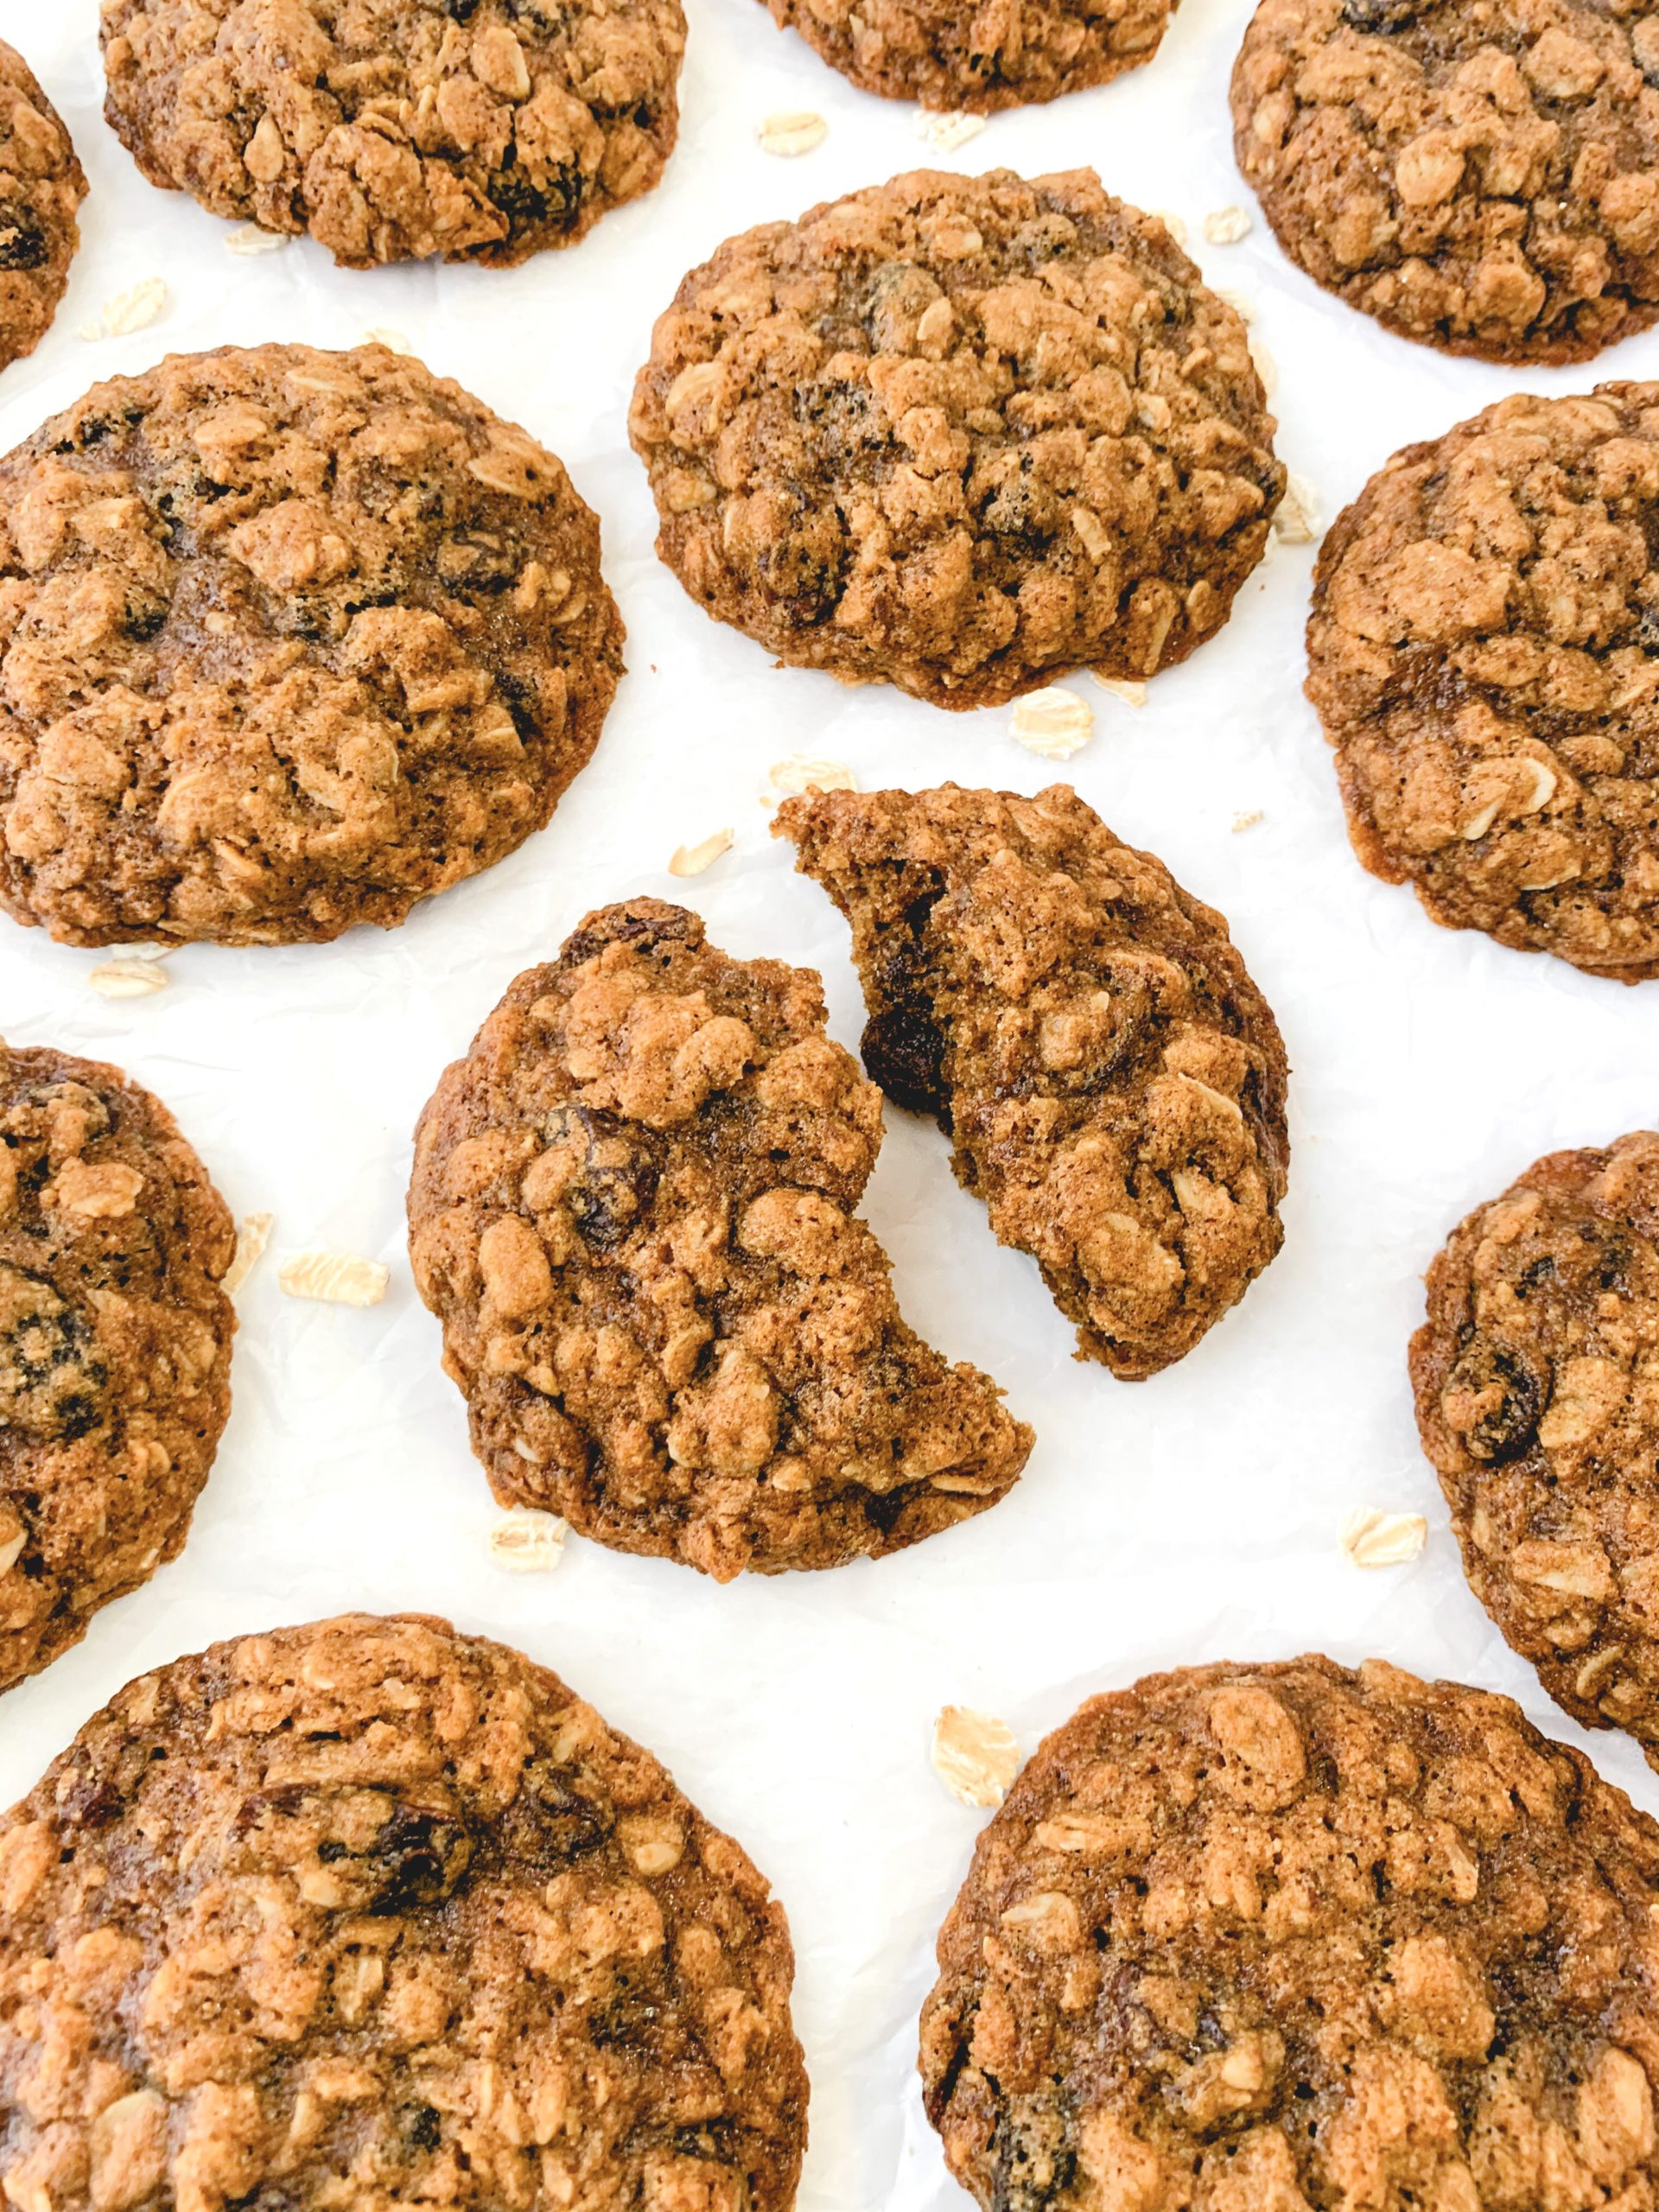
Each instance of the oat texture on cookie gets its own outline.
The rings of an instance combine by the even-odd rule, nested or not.
[[[1659,1766],[1659,1134],[1642,1130],[1609,1146],[1549,1154],[1459,1225],[1427,1273],[1427,1318],[1412,1341],[1410,1362],[1420,1435],[1441,1482],[1471,1586],[1511,1645],[1534,1663],[1551,1695],[1582,1725],[1627,1729]]]
[[[0,462],[0,904],[75,944],[206,938],[234,944],[325,940],[358,923],[398,924],[418,900],[494,863],[542,826],[594,747],[621,670],[622,624],[600,574],[598,524],[556,458],[451,383],[378,345],[340,354],[281,346],[169,359],[146,375],[100,384]]]
[[[924,2095],[952,2171],[987,2212],[1542,2212],[1543,2206],[1637,2212],[1659,2183],[1653,2088],[1659,2062],[1657,1827],[1576,1753],[1541,1737],[1510,1700],[1370,1662],[1353,1673],[1316,1656],[1275,1665],[1189,1669],[1090,1700],[1041,1745],[987,1827],[938,1942],[939,1977],[922,2014]]]
[[[1659,975],[1659,384],[1617,383],[1580,397],[1508,397],[1446,434],[1398,453],[1336,521],[1319,554],[1308,632],[1309,692],[1334,749],[1351,840],[1363,866],[1389,882],[1409,882],[1436,922],[1484,931],[1513,949],[1550,952],[1583,969],[1632,982]]]
[[[0,2192],[19,2212],[283,2207],[543,2212],[791,2212],[806,2132],[807,2082],[789,2011],[793,1960],[785,1915],[744,1851],[702,1817],[658,1761],[527,1658],[429,1618],[355,1617],[241,1637],[139,1677],[94,1717],[0,1827]]]
[[[1585,0],[1262,0],[1247,32],[1232,79],[1236,156],[1286,253],[1320,284],[1402,335],[1452,352],[1508,362],[1583,360],[1659,316],[1659,22],[1646,6],[1605,7]]]
[[[0,369],[32,352],[53,321],[79,242],[77,212],[87,189],[87,181],[61,118],[20,54],[0,39]]]
[[[499,1502],[560,1513],[577,1532],[626,1551],[675,1557],[715,1576],[824,1567],[893,1551],[985,1510],[1013,1485],[1033,1441],[982,1373],[948,1363],[902,1320],[878,1242],[854,1211],[880,1148],[880,1098],[851,1056],[829,1039],[819,977],[772,960],[733,960],[709,945],[696,915],[639,898],[589,915],[554,961],[518,978],[463,1059],[447,1070],[418,1126],[409,1206],[416,1286],[443,1324],[446,1368],[467,1398],[473,1442]]]
[[[81,1637],[94,1611],[140,1585],[181,1550],[228,1414],[233,1311],[221,1287],[236,1246],[230,1215],[168,1109],[117,1069],[48,1050],[0,1047],[0,1692],[40,1669]],[[0,2143],[4,2139],[4,2069],[0,2065]]]
[[[630,428],[658,505],[658,553],[696,601],[788,662],[856,681],[884,680],[938,705],[963,709],[1007,701],[1079,665],[1135,680],[1181,659],[1225,622],[1235,594],[1262,555],[1285,476],[1271,449],[1274,425],[1239,316],[1208,289],[1160,221],[1111,198],[1087,169],[1026,181],[1006,169],[977,179],[923,170],[730,239],[681,283],[636,385]]]
[[[946,786],[938,791],[813,793],[785,801],[775,825],[849,920],[869,1017],[862,1041],[866,1066],[894,1103],[934,1116],[951,1139],[957,1180],[983,1200],[999,1239],[1034,1256],[1059,1309],[1077,1325],[1079,1352],[1128,1378],[1148,1376],[1188,1352],[1278,1251],[1287,1169],[1285,1051],[1274,1018],[1216,913],[1185,893],[1157,859],[1122,844],[1069,786],[1054,785],[1033,798]]]
[[[798,33],[824,60],[862,90],[946,112],[977,114],[1039,102],[1109,80],[1153,58],[1163,37],[1176,0],[1008,0],[965,9],[938,0],[766,0],[777,22]]]
[[[187,191],[214,214],[253,221],[276,233],[310,233],[343,264],[357,267],[435,257],[507,265],[579,240],[605,211],[650,190],[659,179],[677,132],[677,82],[686,28],[677,0],[101,0],[107,118],[152,184]]]

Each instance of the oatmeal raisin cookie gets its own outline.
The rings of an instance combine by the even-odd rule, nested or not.
[[[1231,82],[1236,156],[1285,251],[1314,280],[1403,337],[1501,362],[1581,361],[1659,317],[1659,19],[1648,5],[1603,6],[1588,0],[1262,0],[1246,35]]]
[[[498,861],[540,827],[593,750],[621,670],[622,624],[600,573],[598,524],[554,457],[453,384],[378,345],[340,353],[272,345],[170,359],[145,375],[101,384],[0,462],[0,905],[75,944],[203,938],[238,944],[327,940],[358,923],[399,924],[418,900]]]
[[[236,1242],[229,1213],[166,1107],[117,1069],[48,1050],[0,1046],[0,1692],[40,1669],[82,1637],[94,1611],[141,1585],[181,1550],[229,1412],[233,1310],[220,1287]]]
[[[429,1618],[351,1617],[237,1638],[138,1678],[94,1717],[0,1827],[0,2195],[20,2212],[218,2212],[219,2208],[458,2212],[791,2212],[804,2139],[807,2084],[788,2009],[793,1961],[785,1915],[741,1848],[702,1818],[660,1764],[530,1660]]]
[[[819,978],[771,960],[734,961],[708,944],[696,915],[643,897],[590,914],[553,962],[517,979],[464,1058],[447,1071],[417,1128],[409,1214],[416,1282],[444,1326],[446,1368],[467,1397],[474,1446],[502,1504],[546,1508],[617,1549],[678,1558],[723,1580],[741,1572],[823,1567],[900,1548],[986,1510],[1012,1487],[1031,1448],[1031,1432],[1004,1412],[990,1380],[968,1366],[950,1366],[903,1322],[877,1240],[853,1211],[874,1164],[880,1137],[880,1094],[828,1035]]]
[[[1003,702],[1082,664],[1116,678],[1142,678],[1183,658],[1225,622],[1235,595],[1262,555],[1286,477],[1272,450],[1273,423],[1238,314],[1206,289],[1160,221],[1109,197],[1088,169],[1025,181],[1006,169],[977,178],[922,170],[728,240],[683,281],[637,382],[630,428],[658,505],[658,553],[696,601],[791,664],[823,669],[849,681],[884,680],[938,705],[964,709]]]
[[[212,213],[315,238],[345,266],[437,257],[506,266],[580,239],[604,212],[653,188],[674,146],[685,22],[678,0],[101,0],[107,119],[152,184],[187,191]]]
[[[1123,845],[1070,787],[1057,785],[1033,798],[949,786],[925,792],[814,792],[785,802],[775,824],[849,920],[869,1014],[862,1045],[867,1068],[896,1103],[932,1115],[951,1139],[957,1180],[984,1200],[999,1239],[1033,1255],[1060,1310],[1078,1325],[1079,1356],[1100,1360],[1122,1377],[1144,1377],[1185,1355],[1279,1250],[1288,1156],[1285,1052],[1274,1020],[1216,913],[1187,894],[1154,857]]]
[[[1576,1753],[1542,1738],[1510,1700],[1370,1662],[1354,1672],[1313,1656],[1281,1664],[1185,1669],[1088,1701],[1039,1748],[986,1830],[938,1942],[939,1978],[922,2015],[925,2098],[953,2173],[992,2212],[1638,2212],[1659,2186],[1653,2091],[1659,2071],[1659,1827]]]
[[[1659,384],[1609,384],[1582,397],[1508,397],[1444,435],[1398,453],[1333,524],[1319,555],[1308,631],[1309,693],[1335,750],[1351,840],[1364,867],[1387,881],[1411,883],[1432,918],[1449,927],[1481,929],[1510,948],[1551,952],[1587,971],[1632,982],[1659,974]]]

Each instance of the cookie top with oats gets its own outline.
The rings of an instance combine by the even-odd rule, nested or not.
[[[637,2212],[639,2207],[791,2212],[806,2135],[807,2082],[789,2012],[793,1959],[785,1915],[742,1849],[700,1815],[656,1758],[612,1729],[550,1671],[431,1618],[357,1616],[237,1638],[138,1678],[98,1713],[0,1827],[0,2181],[10,2205],[325,2207]]]
[[[67,285],[69,268],[79,242],[77,211],[89,188],[65,124],[22,58],[12,47],[0,40],[0,369],[32,352],[50,326]]]
[[[1395,454],[1334,524],[1319,555],[1308,630],[1309,692],[1335,749],[1351,841],[1364,867],[1388,881],[1410,883],[1434,921],[1483,931],[1513,949],[1552,952],[1584,970],[1632,982],[1659,975],[1659,384],[1618,383],[1581,397],[1508,397],[1445,434]]]
[[[1510,1644],[1535,1664],[1549,1694],[1583,1726],[1626,1728],[1659,1767],[1659,1134],[1641,1130],[1609,1146],[1549,1154],[1459,1225],[1427,1273],[1427,1319],[1412,1340],[1410,1366],[1422,1445],[1440,1478],[1470,1583]]]
[[[410,1200],[411,1255],[421,1295],[443,1321],[446,1367],[467,1397],[473,1443],[500,1503],[546,1509],[616,1549],[674,1557],[715,1576],[823,1567],[894,1551],[986,1510],[1016,1480],[1033,1441],[982,1373],[945,1363],[901,1319],[878,1242],[854,1212],[881,1141],[880,1094],[829,1036],[819,977],[772,960],[733,960],[709,945],[696,914],[643,897],[589,915],[552,963],[518,977],[463,1058],[448,1069],[419,1123]]]
[[[498,861],[540,827],[593,750],[621,670],[622,624],[600,573],[599,524],[556,458],[456,385],[378,345],[340,353],[272,345],[170,359],[146,374],[99,385],[0,463],[0,904],[79,944],[200,938],[239,944],[327,940],[360,922],[393,926],[422,899]]]
[[[814,792],[786,801],[775,824],[849,920],[869,1016],[861,1044],[868,1069],[896,1103],[932,1115],[952,1139],[957,1178],[985,1202],[999,1239],[1033,1255],[1060,1310],[1078,1325],[1079,1353],[1128,1378],[1150,1375],[1189,1351],[1279,1250],[1288,1156],[1285,1051],[1274,1020],[1217,913],[1185,893],[1157,859],[1123,844],[1071,788],[1056,785],[1033,798],[947,786],[926,792]]]
[[[1183,658],[1225,622],[1235,594],[1261,557],[1286,478],[1272,451],[1273,423],[1239,315],[1207,289],[1160,221],[1109,197],[1088,169],[1025,181],[1006,169],[977,178],[922,170],[730,239],[683,281],[636,384],[630,434],[648,469],[660,518],[658,551],[695,600],[785,661],[855,681],[884,680],[940,706],[967,708],[1002,702],[1079,665],[1137,680]]]
[[[1401,335],[1449,352],[1504,362],[1580,362],[1659,317],[1659,21],[1646,6],[1605,7],[1578,0],[1262,0],[1248,29],[1231,79],[1236,157],[1285,252],[1319,283]]]
[[[49,1050],[0,1047],[0,1692],[40,1669],[83,1636],[95,1610],[139,1586],[181,1549],[229,1412],[233,1310],[219,1287],[233,1255],[235,1236],[228,1211],[166,1107],[117,1069]]]
[[[187,191],[212,213],[314,238],[348,267],[436,257],[505,266],[579,240],[603,213],[654,188],[675,143],[685,22],[678,0],[318,0],[254,7],[238,0],[101,0],[107,119],[152,184]]]
[[[1309,2212],[1312,2207],[1632,2207],[1649,2202],[1659,2177],[1654,2110],[1659,2011],[1654,1984],[1659,1827],[1576,1753],[1542,1738],[1510,1700],[1370,1662],[1354,1672],[1313,1656],[1279,1664],[1185,1669],[1089,1700],[1038,1749],[987,1828],[938,1941],[939,1978],[923,2011],[921,2063],[926,2104],[953,2173],[987,2212]]]
[[[925,109],[982,113],[1040,102],[1109,81],[1152,59],[1160,43],[1178,0],[1027,0],[1008,10],[966,10],[941,0],[766,0],[779,26],[796,30],[823,59],[860,89],[893,99],[919,101]]]

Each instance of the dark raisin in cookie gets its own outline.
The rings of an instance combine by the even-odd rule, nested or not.
[[[436,256],[506,266],[580,239],[603,213],[654,188],[675,143],[685,22],[678,0],[102,0],[102,41],[107,82],[106,118],[152,184],[187,191],[211,212],[293,234],[308,232],[343,264],[357,267]]]
[[[1004,169],[977,179],[921,171],[730,239],[681,283],[636,385],[630,434],[647,467],[661,521],[657,550],[694,599],[786,661],[854,681],[884,680],[938,705],[963,709],[1003,702],[1079,664],[1135,680],[1180,660],[1224,624],[1236,594],[1262,556],[1286,478],[1271,449],[1274,426],[1239,315],[1205,286],[1160,221],[1109,197],[1088,169],[1026,181]]]
[[[1449,927],[1481,929],[1513,949],[1549,951],[1587,971],[1632,982],[1659,974],[1659,384],[1610,384],[1583,397],[1504,399],[1444,435],[1398,453],[1334,524],[1319,556],[1308,631],[1309,691],[1335,751],[1351,836],[1362,863],[1383,880],[1410,883],[1433,918]]]
[[[850,921],[869,1017],[862,1044],[867,1067],[895,1103],[935,1116],[951,1139],[957,1179],[985,1202],[999,1239],[1035,1256],[1060,1310],[1078,1325],[1079,1351],[1127,1377],[1147,1376],[1188,1352],[1278,1251],[1287,1165],[1285,1052],[1274,1020],[1216,913],[1185,893],[1156,858],[1123,845],[1072,790],[1058,785],[1033,798],[949,786],[925,792],[816,792],[785,802],[775,824]]]
[[[1454,1231],[1428,1273],[1428,1319],[1412,1340],[1410,1363],[1421,1442],[1440,1476],[1471,1586],[1510,1644],[1535,1664],[1549,1694],[1584,1726],[1626,1728],[1659,1766],[1659,1134],[1643,1130],[1605,1147],[1559,1153],[1541,1159],[1499,1198],[1475,1210]]]
[[[553,962],[518,978],[463,1059],[448,1069],[418,1125],[409,1214],[416,1281],[444,1325],[445,1364],[468,1399],[473,1442],[499,1502],[554,1510],[583,1533],[622,1550],[676,1557],[715,1576],[823,1567],[894,1551],[983,1510],[1012,1487],[1031,1448],[1031,1432],[1004,1412],[991,1381],[969,1366],[950,1366],[903,1322],[877,1240],[853,1212],[880,1148],[880,1098],[829,1036],[820,979],[772,960],[734,961],[709,945],[696,915],[642,898],[590,915]]]
[[[20,54],[0,40],[0,369],[32,352],[50,326],[67,285],[69,268],[79,244],[78,211],[88,185],[65,125]]]
[[[779,25],[797,31],[820,57],[861,89],[892,99],[918,101],[927,109],[983,113],[1039,102],[1109,81],[1152,59],[1161,41],[1177,0],[987,0],[987,4],[963,9],[941,0],[766,0]]]
[[[1185,1669],[1091,1700],[1039,1746],[986,1831],[938,1942],[939,1979],[923,2011],[921,2063],[926,2104],[954,2175],[991,2212],[1542,2212],[1545,2207],[1638,2212],[1659,2185],[1653,2094],[1659,2026],[1654,1979],[1659,1827],[1576,1753],[1541,1737],[1510,1700],[1370,1662],[1354,1672],[1311,1656],[1281,1664]]]
[[[598,524],[554,457],[453,384],[378,345],[341,354],[274,346],[169,359],[148,374],[99,385],[0,464],[0,904],[68,943],[204,938],[237,944],[327,940],[359,922],[393,926],[423,898],[493,864],[540,828],[593,750],[621,670],[622,624],[600,574]]]
[[[793,1961],[785,1915],[741,1848],[702,1818],[660,1764],[530,1660],[429,1618],[353,1617],[230,1641],[138,1678],[94,1717],[0,1827],[0,2183],[8,2206],[217,2212],[217,2207],[549,2212],[791,2212],[805,2136],[807,2083],[788,2008]]]
[[[83,1637],[94,1611],[140,1585],[181,1550],[229,1412],[233,1310],[219,1287],[235,1250],[229,1212],[166,1108],[117,1069],[48,1050],[0,1046],[0,1691],[40,1669]],[[4,2078],[0,2074],[0,2142],[3,2142]]]
[[[1236,156],[1285,251],[1318,283],[1405,338],[1503,363],[1581,361],[1659,317],[1659,21],[1645,4],[1615,9],[1574,0],[1262,0],[1232,74]]]

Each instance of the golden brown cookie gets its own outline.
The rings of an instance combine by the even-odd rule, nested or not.
[[[1506,362],[1581,361],[1659,317],[1659,22],[1645,4],[1611,9],[1587,0],[1262,0],[1248,29],[1232,79],[1236,157],[1285,252],[1316,282],[1401,335],[1454,353]]]
[[[894,1551],[986,1510],[1014,1484],[1031,1449],[1032,1432],[1004,1413],[989,1378],[944,1360],[902,1320],[877,1240],[854,1213],[881,1140],[880,1094],[829,1036],[819,977],[772,960],[734,961],[709,945],[698,916],[646,898],[592,913],[552,962],[518,977],[464,1058],[448,1069],[419,1122],[409,1204],[411,1254],[420,1294],[444,1324],[445,1365],[468,1400],[472,1440],[499,1503],[555,1510],[582,1533],[621,1550],[677,1558],[725,1581],[741,1572],[821,1567]]]
[[[791,2212],[805,2139],[807,2083],[788,2008],[794,1962],[784,1912],[743,1851],[692,1808],[660,1764],[523,1656],[426,1618],[355,1616],[228,1641],[137,1679],[90,1721],[0,1829],[0,2188],[9,2206],[197,2212],[446,2208],[446,2212]]]
[[[1659,2061],[1654,1899],[1659,1883],[1659,1827],[1573,1751],[1541,1737],[1510,1700],[1370,1662],[1354,1672],[1310,1656],[1282,1664],[1184,1669],[1090,1700],[1040,1745],[986,1830],[938,1942],[939,1979],[923,2011],[921,2062],[926,2103],[953,2174],[989,2212],[1638,2212],[1659,2185],[1653,2089]]]
[[[1389,882],[1410,882],[1432,918],[1448,927],[1481,929],[1513,949],[1549,951],[1586,970],[1632,982],[1659,974],[1659,384],[1608,384],[1585,397],[1504,399],[1445,435],[1398,453],[1333,524],[1319,555],[1307,635],[1310,696],[1335,749],[1351,839],[1363,866]]]
[[[1274,424],[1238,315],[1205,287],[1160,221],[1109,197],[1088,169],[1026,181],[1004,169],[977,179],[922,170],[730,239],[683,281],[636,384],[630,435],[649,472],[661,522],[657,550],[695,600],[785,660],[855,681],[884,680],[938,705],[962,709],[1002,702],[1082,664],[1117,678],[1142,678],[1183,658],[1225,622],[1235,594],[1262,555],[1285,476],[1271,449]]]
[[[229,1411],[233,1309],[219,1287],[235,1250],[227,1209],[165,1107],[117,1069],[48,1050],[0,1046],[0,1692],[40,1669],[83,1637],[93,1611],[141,1585],[181,1549]],[[0,2069],[0,2145],[4,2141],[5,2090]]]
[[[861,89],[892,99],[918,101],[925,109],[982,113],[1039,102],[1109,81],[1152,59],[1160,43],[1177,0],[1014,0],[1014,4],[963,9],[932,0],[766,0],[778,24],[798,32],[820,57]]]
[[[985,1202],[999,1239],[1033,1255],[1060,1310],[1078,1325],[1079,1352],[1129,1379],[1148,1376],[1188,1352],[1279,1250],[1288,1156],[1285,1051],[1274,1018],[1216,913],[1187,894],[1154,857],[1123,845],[1069,786],[1054,785],[1034,798],[948,786],[931,791],[816,792],[786,801],[774,825],[849,920],[869,1016],[861,1043],[867,1068],[896,1103],[932,1115],[952,1140],[957,1179]]]
[[[172,358],[145,375],[99,385],[0,463],[0,904],[66,942],[92,945],[149,938],[243,944],[328,940],[355,924],[397,925],[421,899],[495,863],[540,828],[593,750],[621,670],[622,624],[600,572],[599,526],[556,459],[455,385],[378,345],[343,353],[275,346]]]
[[[357,267],[437,256],[504,266],[580,239],[603,213],[657,184],[677,134],[677,81],[686,30],[679,0],[101,0],[107,119],[152,184],[188,191],[209,211],[287,233],[309,232],[343,264]]]
[[[1439,1473],[1470,1583],[1510,1644],[1533,1662],[1550,1695],[1584,1726],[1626,1728],[1659,1767],[1659,1134],[1642,1130],[1605,1147],[1557,1153],[1535,1162],[1505,1193],[1467,1216],[1428,1270],[1427,1319],[1412,1339],[1410,1365],[1422,1446]]]
[[[0,40],[0,369],[32,352],[50,326],[67,285],[69,268],[79,244],[78,211],[88,185],[66,127],[23,59],[13,48]]]

